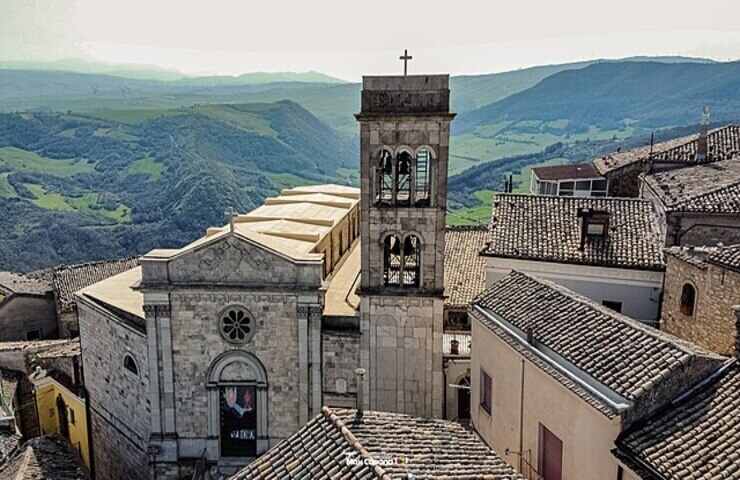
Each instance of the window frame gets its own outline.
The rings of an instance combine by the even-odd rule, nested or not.
[[[480,390],[481,392],[479,400],[479,405],[489,416],[492,415],[492,378],[482,367],[480,370]]]
[[[697,300],[698,296],[698,292],[696,287],[691,281],[685,281],[681,289],[681,293],[679,299],[679,309],[682,314],[687,317],[694,317],[696,313]],[[685,294],[688,286],[691,290],[691,300],[690,311],[691,312],[687,313],[688,307],[685,303]]]
[[[132,354],[126,353],[123,360],[123,368],[128,374],[136,376],[138,379],[139,375],[139,371],[138,364]],[[133,369],[129,366],[133,364]]]

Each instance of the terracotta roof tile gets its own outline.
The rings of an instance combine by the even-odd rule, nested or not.
[[[9,294],[44,295],[49,294],[52,290],[51,285],[46,281],[11,272],[0,272],[0,294],[4,291]]]
[[[18,480],[85,480],[90,478],[78,460],[77,454],[71,448],[68,443],[59,437],[48,436],[35,438],[26,442],[4,465],[0,465],[0,478]]]
[[[740,245],[733,245],[735,246],[719,247],[708,257],[707,262],[736,271],[740,271]]]
[[[445,252],[444,279],[446,299],[445,304],[452,307],[467,307],[472,299],[485,289],[485,271],[486,265],[485,258],[479,255],[480,251],[485,247],[488,235],[487,228],[483,226],[456,226],[447,228],[445,239]]]
[[[664,270],[662,248],[664,244],[653,225],[652,219],[654,212],[650,202],[638,199],[614,198],[583,198],[512,194],[495,194],[492,214],[490,243],[483,253],[488,256],[541,261],[651,270]],[[580,209],[609,212],[609,229],[606,239],[588,239],[581,251],[581,218],[577,215]]]
[[[662,411],[627,431],[617,440],[618,453],[649,466],[666,480],[707,480],[711,479],[740,480],[740,366],[736,363],[676,401]]]
[[[406,478],[411,473],[417,478],[436,479],[480,479],[505,480],[522,478],[492,450],[486,446],[474,432],[455,422],[392,413],[365,411],[361,420],[357,420],[355,410],[338,409],[334,410],[324,407],[321,413],[292,436],[271,449],[232,478],[232,480],[297,478],[334,479]],[[384,459],[392,460],[373,467],[367,464]],[[359,465],[348,465],[347,458],[358,460]]]

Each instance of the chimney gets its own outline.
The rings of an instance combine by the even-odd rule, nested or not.
[[[735,350],[734,354],[736,359],[740,360],[740,304],[733,307],[735,315],[735,339],[734,346]]]
[[[705,106],[703,111],[699,137],[697,143],[696,163],[702,163],[706,161],[708,156],[708,130],[710,119],[709,107]]]
[[[362,368],[357,368],[354,372],[356,376],[357,382],[356,419],[360,420],[363,416],[364,386],[364,377],[366,370]]]
[[[450,343],[450,354],[455,355],[459,355],[459,341],[455,339],[452,339]]]

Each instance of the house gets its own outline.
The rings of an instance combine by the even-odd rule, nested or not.
[[[29,440],[22,445],[11,458],[4,463],[0,463],[0,478],[16,480],[89,480],[88,472],[80,463],[75,453],[64,440],[56,436],[44,436]]]
[[[495,283],[475,300],[471,309],[474,346],[472,353],[472,424],[479,434],[496,452],[505,452],[504,458],[528,478],[559,479],[563,478],[604,479],[638,478],[628,466],[612,455],[616,439],[643,420],[659,413],[695,385],[700,384],[732,361],[629,318],[560,285],[519,272],[512,272]],[[733,452],[725,449],[715,461],[731,461]]]
[[[49,283],[41,280],[10,272],[0,272],[0,342],[44,339],[56,337],[58,331],[52,287]]]
[[[639,193],[639,175],[646,172],[653,173],[702,164],[706,164],[733,158],[740,154],[740,125],[729,125],[709,131],[704,125],[699,133],[633,149],[615,152],[593,160],[593,164],[598,174],[606,178],[609,184],[608,195],[619,197],[637,197]]]
[[[735,347],[734,338],[735,330],[733,308],[740,303],[740,245],[724,247],[673,247],[666,249],[666,272],[661,314],[660,329],[724,355],[733,356]]]
[[[344,479],[388,479],[395,478],[454,479],[472,479],[511,480],[523,478],[494,451],[484,444],[475,433],[456,422],[383,412],[342,409],[334,410],[324,407],[320,413],[293,435],[274,447],[229,480],[244,480],[298,478],[309,478],[317,480]]]
[[[560,197],[536,195],[508,194],[496,194],[494,197],[489,242],[480,254],[486,257],[487,267],[486,283],[490,286],[513,270],[529,273],[556,282],[615,310],[646,322],[658,321],[664,266],[662,251],[663,241],[652,223],[654,212],[650,202],[638,199]]]
[[[645,175],[640,176],[640,193],[641,197],[652,202],[655,208],[657,225],[668,246],[679,245],[693,245],[697,246],[712,245],[722,242],[726,245],[740,243],[740,157],[716,162]]]
[[[607,197],[608,183],[606,178],[599,174],[591,162],[581,164],[571,164],[539,167],[531,168],[530,194],[538,195],[571,196],[582,197]]]

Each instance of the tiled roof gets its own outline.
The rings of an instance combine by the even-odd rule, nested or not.
[[[13,457],[19,446],[21,441],[21,436],[14,433],[4,432],[0,432],[0,473],[8,460]]]
[[[51,292],[51,285],[43,280],[31,278],[27,276],[11,272],[0,272],[0,293],[4,292],[9,293],[32,295],[45,295]]]
[[[647,394],[660,383],[681,374],[689,363],[698,369],[703,365],[719,368],[723,358],[606,308],[561,286],[514,271],[493,285],[476,299],[474,304],[495,317],[502,318],[510,325],[521,332],[531,330],[537,345],[544,346],[601,384],[628,401],[633,402]],[[501,337],[500,329],[489,318],[474,311],[474,317]]]
[[[716,248],[714,252],[708,257],[707,262],[736,271],[740,271],[740,245],[734,245],[732,246]]]
[[[533,173],[541,180],[555,180],[599,178],[601,176],[595,168],[592,163],[585,163],[583,164],[572,164],[548,166],[532,168]]]
[[[490,242],[483,254],[489,256],[541,261],[651,270],[664,270],[662,250],[664,244],[652,223],[653,208],[650,202],[638,199],[614,198],[584,198],[513,194],[495,194],[492,214]],[[606,239],[588,238],[581,251],[581,219],[577,213],[583,209],[609,212],[609,228]]]
[[[12,413],[13,403],[20,378],[20,373],[8,369],[0,368],[0,417],[5,416],[10,416]]]
[[[735,363],[706,383],[697,387],[653,417],[649,418],[622,434],[617,441],[618,453],[648,466],[666,480],[740,480],[740,365]]]
[[[709,132],[707,137],[708,153],[707,162],[721,161],[740,155],[740,125],[728,125]],[[695,161],[699,134],[676,138],[668,141],[655,144],[652,148],[652,157],[654,161],[661,162],[691,163]],[[594,160],[593,164],[602,175],[611,171],[650,157],[651,147],[647,145],[642,147],[621,152],[616,152]]]
[[[271,449],[232,478],[232,480],[297,478],[332,479],[410,478],[441,479],[518,479],[522,478],[492,450],[486,446],[474,432],[455,422],[436,419],[419,418],[401,414],[367,411],[359,421],[354,410],[324,408],[321,413],[292,436]],[[351,459],[360,465],[348,465],[347,459]],[[380,460],[382,464],[372,466],[368,464]]]
[[[662,172],[643,176],[644,185],[649,188],[669,211],[700,212],[727,214],[740,214],[740,158]]]
[[[77,455],[71,448],[68,443],[59,437],[51,436],[33,438],[26,442],[5,465],[0,465],[0,478],[16,480],[84,480],[90,478],[77,459]]]
[[[700,268],[705,269],[707,266],[707,261],[708,257],[717,251],[719,247],[710,247],[702,246],[698,247],[690,246],[675,246],[664,249],[664,253],[668,256],[674,257]]]
[[[480,251],[485,247],[488,234],[486,226],[449,226],[446,231],[445,244],[444,284],[446,293],[445,305],[453,307],[467,307],[472,299],[485,289],[485,269],[486,265],[485,258],[479,255]]]
[[[458,342],[458,356],[470,356],[471,350],[471,344],[472,338],[470,332],[445,332],[443,335],[443,355],[451,355],[451,349],[452,341],[455,340]]]

